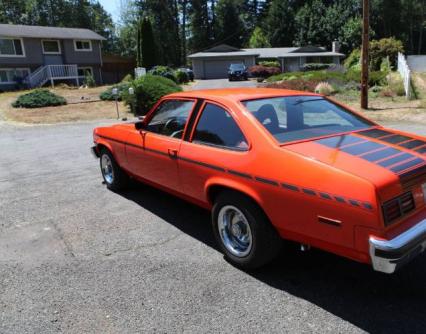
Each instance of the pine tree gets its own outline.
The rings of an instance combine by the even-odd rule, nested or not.
[[[150,69],[157,64],[157,47],[155,41],[153,32],[150,20],[146,18],[142,20],[140,29],[141,43],[141,57],[142,55],[141,63],[143,67]]]

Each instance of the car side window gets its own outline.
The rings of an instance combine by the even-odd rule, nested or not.
[[[193,141],[204,144],[224,147],[227,148],[241,150],[248,150],[248,143],[242,132],[230,114],[224,109],[214,104],[206,103],[194,132]]]
[[[187,120],[195,102],[186,100],[166,100],[160,104],[154,112],[154,115],[146,126],[147,131],[175,138],[182,138]]]

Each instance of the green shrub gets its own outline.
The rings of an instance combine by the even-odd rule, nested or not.
[[[301,69],[303,72],[310,71],[316,71],[328,69],[334,64],[311,63],[305,63],[301,68]]]
[[[319,81],[315,80],[310,80],[302,79],[298,78],[298,79],[286,81],[277,82],[268,84],[267,87],[270,88],[288,89],[291,90],[305,91],[314,92],[316,87],[319,83]]]
[[[131,86],[131,82],[122,82],[109,88],[100,94],[100,99],[102,100],[111,101],[115,100],[115,96],[112,94],[112,90],[113,88],[117,88],[118,90],[118,98],[116,98],[120,101],[122,100],[122,96],[123,92],[128,91],[129,87]]]
[[[189,81],[189,77],[187,73],[183,71],[179,70],[178,69],[175,73],[175,77],[176,77],[178,83],[182,84],[184,83],[188,83]]]
[[[162,96],[172,93],[182,91],[181,87],[171,80],[160,76],[156,76],[148,74],[133,81],[131,85],[134,89],[134,94],[130,95],[127,90],[123,92],[122,97],[125,103],[130,106],[131,111],[136,115],[145,115]]]
[[[123,83],[127,82],[131,82],[133,79],[133,77],[130,73],[126,75],[121,81]]]
[[[280,68],[281,66],[280,62],[278,61],[260,61],[258,64],[262,66],[269,67],[276,67]]]
[[[152,68],[148,73],[155,76],[160,76],[171,80],[175,82],[176,83],[178,83],[178,81],[174,73],[173,69],[167,66],[156,66]]]
[[[88,73],[87,73],[84,80],[84,84],[88,86],[86,87],[91,87],[91,88],[96,86],[96,82],[92,74]]]
[[[51,106],[56,106],[63,105],[67,104],[64,98],[53,93],[46,89],[35,89],[29,93],[19,96],[16,101],[12,103],[12,106],[16,108],[35,108]]]
[[[361,51],[358,47],[358,49],[354,49],[344,62],[344,66],[349,70],[351,69],[356,70],[361,70],[361,65],[360,61],[361,55]]]
[[[369,66],[371,71],[377,71],[381,70],[381,65],[384,59],[388,58],[390,63],[391,69],[396,67],[397,56],[399,52],[403,53],[404,50],[402,42],[393,38],[385,38],[378,40],[374,40],[370,42],[369,51]],[[361,70],[361,64],[360,60],[361,56],[361,51],[359,48],[352,51],[352,52],[345,61],[344,64],[347,69],[352,69]]]
[[[378,40],[374,40],[370,42],[370,68],[372,71],[376,71],[380,70],[381,62],[382,64],[383,59],[388,58],[392,67],[395,68],[397,60],[397,57],[399,52],[403,53],[404,51],[403,42],[392,37],[390,38],[385,38]]]

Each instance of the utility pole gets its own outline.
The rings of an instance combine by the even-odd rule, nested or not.
[[[362,57],[361,59],[362,63],[361,86],[361,108],[368,109],[368,92],[369,86],[368,88],[369,72],[369,0],[363,0],[363,22],[362,45]]]

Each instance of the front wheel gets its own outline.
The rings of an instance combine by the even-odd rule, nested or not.
[[[212,220],[213,230],[217,241],[226,258],[233,264],[244,269],[254,269],[262,266],[271,261],[280,251],[282,244],[282,240],[262,210],[249,198],[239,193],[233,192],[222,192],[217,198],[213,207],[212,214]]]
[[[100,166],[103,178],[108,189],[115,191],[121,190],[127,186],[129,179],[128,175],[120,168],[110,151],[106,149],[102,149],[100,153]]]

